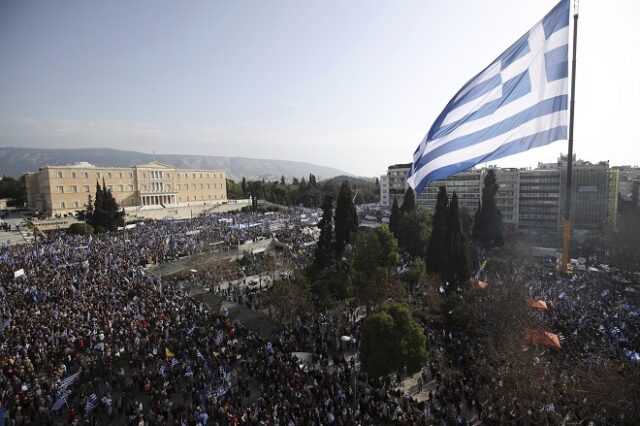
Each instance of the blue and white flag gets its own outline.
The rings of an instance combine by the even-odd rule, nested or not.
[[[2,331],[10,326],[11,322],[11,319],[9,318],[0,323],[0,331]]]
[[[80,375],[80,371],[79,371],[74,374],[69,376],[61,381],[60,388],[64,390],[69,386],[76,382],[79,379]]]
[[[52,407],[52,411],[56,411],[60,409],[63,405],[67,404],[67,399],[68,397],[71,393],[71,391],[65,391],[58,394],[58,398],[55,402]]]
[[[486,68],[463,86],[442,111],[414,153],[412,166],[407,181],[418,194],[430,183],[470,168],[480,163],[498,159],[567,138],[568,120],[568,100],[569,0],[562,0],[539,22]]]
[[[85,405],[85,412],[88,413],[95,409],[97,405],[97,397],[95,393],[92,393],[88,398]]]

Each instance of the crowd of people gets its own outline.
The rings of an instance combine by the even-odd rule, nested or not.
[[[359,370],[356,353],[360,334],[353,309],[334,316],[308,313],[283,326],[275,336],[262,336],[189,296],[176,284],[150,274],[147,266],[206,251],[233,250],[244,242],[273,237],[285,248],[280,253],[296,265],[307,263],[313,236],[308,230],[312,213],[295,211],[277,214],[242,213],[233,215],[210,215],[189,220],[149,221],[123,233],[93,238],[56,233],[33,244],[0,248],[0,409],[6,425],[18,426],[34,424],[245,425],[466,424],[473,420],[485,423],[582,421],[611,422],[611,415],[580,408],[576,401],[548,399],[544,404],[494,397],[491,390],[502,385],[478,374],[476,367],[486,365],[486,348],[469,334],[447,328],[443,322],[422,322],[432,356],[419,378],[420,388],[431,381],[429,397],[418,400],[395,389],[398,382],[390,379],[373,388]],[[539,317],[541,327],[563,334],[562,349],[547,373],[566,383],[570,378],[561,378],[562,363],[577,357],[591,359],[597,352],[624,363],[627,349],[638,349],[639,307],[622,286],[611,286],[611,274],[587,275],[558,280],[550,266],[540,261],[529,271],[532,297],[552,301],[550,310]],[[245,304],[252,290],[225,289],[227,296]],[[263,309],[265,301],[255,291],[248,307]],[[250,266],[263,265],[261,256],[251,257]]]
[[[286,329],[272,342],[189,297],[180,289],[147,272],[146,265],[209,249],[211,242],[231,248],[240,242],[264,236],[271,231],[263,226],[232,226],[239,224],[252,224],[264,218],[253,215],[237,215],[229,222],[216,215],[187,221],[150,221],[118,236],[88,237],[58,234],[32,244],[0,248],[0,341],[0,404],[7,425],[82,423],[161,424],[256,424],[349,424],[375,416],[378,403],[388,397],[364,387],[355,407],[352,401],[354,366],[334,359],[331,369],[310,369],[301,365],[293,353],[309,350],[319,362],[338,350],[339,336],[331,328],[318,344],[315,328],[301,324],[293,330]],[[295,222],[282,229],[290,238],[304,244],[304,236],[292,236]],[[305,321],[317,322],[317,318],[311,317]]]

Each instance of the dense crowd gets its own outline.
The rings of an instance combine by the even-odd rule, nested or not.
[[[145,265],[208,249],[211,243],[232,248],[239,243],[274,233],[263,226],[248,226],[263,218],[251,215],[238,215],[230,222],[214,216],[187,221],[151,221],[121,235],[96,238],[60,234],[35,244],[1,248],[0,254],[1,344],[0,400],[9,425],[119,422],[125,424],[250,424],[354,424],[356,416],[367,423],[382,405],[394,403],[386,393],[374,393],[364,386],[356,407],[352,402],[354,364],[346,364],[341,357],[328,358],[339,350],[339,332],[330,326],[318,342],[318,316],[299,320],[297,328],[286,329],[271,342],[185,295],[183,291],[146,272]],[[324,370],[304,367],[293,352],[310,351]],[[293,236],[292,229],[302,227],[293,220],[281,229],[288,244],[306,242],[305,236]],[[344,328],[343,333],[356,333]]]
[[[433,380],[428,399],[419,402],[395,389],[398,381],[389,379],[372,388],[358,372],[354,341],[360,340],[353,310],[330,316],[308,314],[283,327],[275,336],[260,336],[239,323],[193,299],[177,286],[149,273],[145,266],[204,251],[232,250],[242,243],[274,236],[284,249],[279,254],[304,265],[314,236],[307,231],[311,212],[282,214],[213,215],[186,221],[150,221],[122,234],[97,238],[59,234],[34,244],[0,248],[0,404],[6,415],[4,424],[104,424],[247,425],[466,424],[473,418],[485,423],[582,421],[610,422],[610,415],[582,409],[580,402],[564,397],[539,401],[508,400],[491,392],[502,384],[477,374],[477,367],[488,364],[484,344],[461,331],[453,331],[440,322],[423,322],[431,357],[418,380],[421,386]],[[611,286],[612,274],[585,275],[558,281],[550,266],[540,261],[528,271],[532,297],[549,300],[552,309],[538,317],[540,327],[561,333],[563,347],[546,370],[549,378],[567,385],[571,379],[562,375],[562,365],[578,357],[595,361],[595,354],[626,363],[626,350],[638,348],[639,311],[636,303],[621,286]],[[263,298],[256,289],[224,289],[226,296],[257,310],[265,307]],[[263,256],[249,256],[249,272],[264,266]],[[348,344],[340,336],[352,336]]]

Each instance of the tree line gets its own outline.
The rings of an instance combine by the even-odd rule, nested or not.
[[[269,181],[263,180],[247,180],[244,176],[239,183],[227,178],[227,197],[230,199],[255,198],[282,205],[299,205],[311,208],[317,208],[321,206],[325,196],[335,194],[339,191],[343,181],[348,181],[355,191],[355,204],[378,202],[380,192],[378,179],[373,180],[361,178],[346,177],[342,176],[322,181],[318,181],[315,175],[311,174],[306,178],[293,178],[289,181],[283,176],[278,180]]]

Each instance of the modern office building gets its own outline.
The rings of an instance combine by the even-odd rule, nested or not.
[[[556,169],[541,169],[537,170],[520,170],[519,175],[518,218],[517,228],[527,233],[546,235],[556,235],[560,225],[560,215],[562,210],[560,202],[561,198],[561,184],[560,171]]]
[[[404,194],[409,186],[406,179],[411,167],[411,163],[407,164],[398,164],[390,166],[389,165],[386,177],[387,193],[382,193],[383,189],[382,178],[381,181],[381,203],[387,203],[382,205],[390,208],[393,204],[394,198],[397,199],[398,205],[402,206],[404,199]]]
[[[619,174],[619,190],[620,198],[627,202],[632,202],[633,198],[633,194],[635,182],[640,182],[640,167],[632,166],[621,166],[619,167],[613,167],[612,170],[617,170]]]
[[[217,204],[227,201],[225,172],[218,170],[197,170],[177,169],[171,166],[157,162],[153,162],[128,168],[108,167],[98,167],[85,162],[63,166],[44,166],[35,173],[27,173],[26,180],[28,207],[32,210],[42,212],[49,216],[62,215],[84,209],[89,196],[95,197],[96,184],[105,185],[112,193],[116,201],[123,207],[157,207]]]
[[[445,187],[448,194],[451,195],[454,191],[457,194],[460,208],[467,208],[474,212],[478,208],[481,198],[484,175],[484,171],[480,169],[473,169],[461,172],[448,178],[430,183],[421,194],[417,194],[416,199],[416,204],[420,207],[430,209],[435,209],[437,199],[437,195],[441,186]]]
[[[556,163],[540,163],[536,169],[495,168],[497,182],[499,186],[496,196],[496,205],[501,212],[504,224],[525,233],[534,236],[539,240],[556,243],[561,227],[565,204],[567,157],[561,155]],[[619,182],[621,171],[609,168],[607,161],[596,164],[576,159],[573,157],[572,225],[575,232],[587,232],[601,229],[605,226],[615,226],[616,222],[619,191]],[[416,196],[417,206],[434,210],[439,186],[445,186],[449,194],[457,192],[461,208],[467,208],[475,212],[481,202],[484,181],[488,168],[468,170],[432,183]],[[411,164],[390,166],[385,177],[388,181],[387,193],[380,192],[383,206],[391,206],[394,196],[398,197],[399,205],[407,187],[406,178]],[[640,193],[636,192],[636,206],[640,199]],[[633,197],[633,185],[629,197]],[[640,188],[639,182],[635,188]]]
[[[503,224],[515,230],[518,226],[519,216],[519,202],[520,180],[520,170],[513,168],[495,168],[498,191],[495,198],[497,208],[501,211]],[[484,175],[481,182],[484,183]]]

